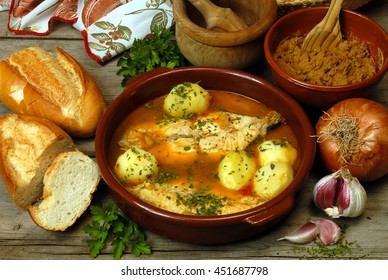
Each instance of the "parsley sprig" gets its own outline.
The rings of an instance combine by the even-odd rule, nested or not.
[[[118,205],[111,200],[106,205],[98,206],[91,206],[92,220],[90,224],[84,226],[83,231],[92,238],[87,241],[89,249],[90,256],[96,258],[105,247],[109,241],[114,248],[113,255],[114,259],[121,259],[124,251],[129,244],[131,252],[134,256],[146,255],[151,254],[150,246],[146,243],[144,234],[136,223],[123,216],[119,211]]]
[[[156,27],[149,36],[143,39],[135,39],[131,48],[122,55],[118,61],[117,65],[120,69],[117,73],[118,76],[124,77],[121,83],[123,87],[126,85],[127,81],[141,74],[159,67],[173,68],[186,65],[186,61],[175,41],[172,40],[173,36],[173,32],[169,29],[163,29],[159,31]]]

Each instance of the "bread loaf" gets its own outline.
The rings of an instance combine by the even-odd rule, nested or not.
[[[97,164],[89,157],[77,149],[72,139],[67,133],[54,123],[46,119],[29,115],[8,114],[0,118],[0,171],[4,182],[16,205],[27,209],[34,222],[41,227],[47,230],[64,230],[72,225],[90,205],[92,196],[96,189],[101,177]]]
[[[7,188],[16,205],[20,207],[24,208],[30,205],[42,196],[43,190],[43,180],[46,170],[57,155],[62,152],[76,150],[76,148],[71,137],[55,124],[47,120],[38,117],[26,115],[8,114],[0,118],[0,172]]]
[[[33,115],[49,119],[61,127],[70,135],[76,137],[89,137],[94,135],[99,121],[106,107],[105,100],[98,86],[82,65],[61,48],[56,48],[57,57],[53,56],[48,52],[38,47],[30,47],[15,53],[0,63],[0,101],[15,113]]]
[[[84,212],[88,207],[92,199],[92,195],[96,189],[100,179],[100,174],[96,163],[86,155],[79,151],[65,152],[58,155],[48,169],[44,177],[44,184],[43,199],[28,208],[29,213],[34,222],[41,227],[47,230],[63,231],[72,225]]]

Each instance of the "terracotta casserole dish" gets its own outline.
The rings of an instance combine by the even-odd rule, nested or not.
[[[158,234],[177,241],[200,244],[216,244],[232,242],[254,236],[273,226],[286,216],[296,205],[298,194],[304,183],[314,162],[315,148],[314,132],[311,124],[306,114],[297,102],[283,91],[269,82],[256,76],[238,70],[207,67],[184,67],[172,69],[160,68],[141,75],[129,81],[125,89],[110,105],[103,116],[97,130],[95,144],[97,162],[112,197],[118,204],[122,211],[142,227]],[[139,199],[130,193],[121,185],[108,165],[109,147],[114,133],[123,119],[134,109],[157,97],[167,94],[173,86],[185,82],[199,83],[204,89],[227,91],[258,101],[276,110],[284,116],[294,132],[301,149],[301,165],[290,185],[280,194],[268,202],[254,208],[233,214],[214,216],[200,216],[177,214],[157,208]]]

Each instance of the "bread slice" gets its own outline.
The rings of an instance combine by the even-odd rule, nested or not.
[[[42,196],[43,192],[43,180],[46,170],[57,155],[62,152],[76,150],[76,148],[71,137],[55,124],[47,120],[37,117],[26,115],[8,114],[0,118],[0,172],[7,188],[16,205],[20,207],[24,208],[30,205]]]
[[[94,135],[98,122],[106,108],[105,100],[98,86],[83,66],[61,48],[56,48],[57,57],[39,47],[29,47],[16,52],[5,60],[0,62],[0,101],[15,113],[39,116],[53,121],[73,137],[89,137]]]
[[[44,184],[43,199],[39,202],[29,207],[28,210],[31,217],[35,223],[46,230],[63,231],[72,225],[81,216],[91,203],[92,195],[96,189],[100,179],[100,174],[96,163],[86,155],[79,151],[67,152],[59,154],[50,166],[44,177]]]

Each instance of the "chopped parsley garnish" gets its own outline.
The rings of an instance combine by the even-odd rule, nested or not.
[[[365,254],[358,256],[353,256],[353,251],[356,250],[360,251],[361,249],[357,241],[350,242],[342,238],[335,244],[333,245],[326,245],[319,241],[318,240],[314,241],[314,246],[306,247],[297,247],[293,249],[294,253],[301,254],[300,259],[342,259],[340,260],[349,259],[362,259],[368,256]]]
[[[178,206],[182,204],[190,208],[195,210],[197,215],[203,215],[201,216],[210,215],[216,215],[221,214],[221,209],[225,206],[227,199],[226,197],[219,197],[213,194],[207,194],[203,192],[198,192],[198,193],[182,196],[178,194],[176,202]]]
[[[155,183],[163,184],[171,181],[180,177],[175,173],[162,169],[164,170],[161,170],[155,180]]]
[[[152,109],[153,108],[153,104],[148,102],[144,104],[145,107],[149,109]]]
[[[277,145],[281,147],[285,147],[287,146],[287,142],[285,138],[284,137],[281,139],[275,139],[271,140],[274,145]]]
[[[284,138],[280,139],[273,139],[268,142],[264,143],[265,144],[260,145],[260,151],[263,152],[267,151],[268,147],[271,147],[271,145],[283,147],[287,147],[288,145],[287,140]]]

